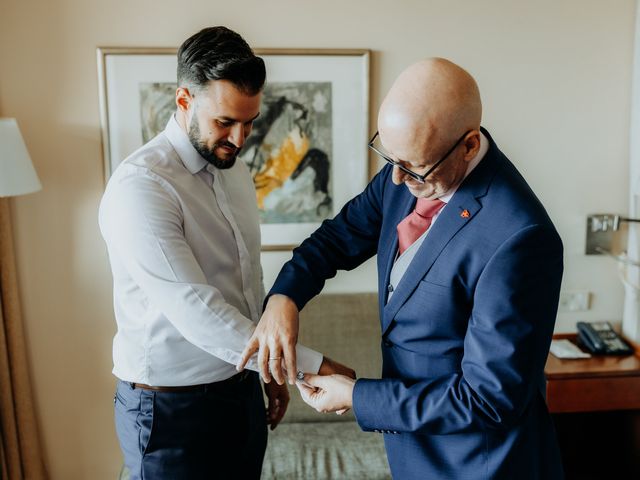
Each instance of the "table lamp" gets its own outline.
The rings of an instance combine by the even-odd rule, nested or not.
[[[41,184],[36,173],[16,121],[14,118],[0,118],[0,198],[32,193],[41,189]],[[0,212],[0,246],[3,241],[8,241],[9,247],[5,250],[10,252],[10,261],[13,262],[13,247],[10,237],[10,224],[9,209],[3,207]],[[3,305],[0,301],[0,310]],[[3,233],[7,238],[2,238]],[[0,262],[4,261],[0,257]]]
[[[31,193],[35,192],[41,189],[41,184],[36,173],[19,129],[16,120],[12,118],[0,118],[0,197],[13,196]]]
[[[24,335],[21,318],[11,230],[8,199],[0,198],[0,275],[1,279],[0,306],[0,328],[4,329],[3,343],[0,348],[2,354],[1,371],[3,379],[10,379],[9,385],[2,385],[5,396],[3,403],[3,421],[7,420],[7,432],[13,432],[2,439],[3,451],[2,469],[10,478],[30,478],[39,479],[46,478],[45,468],[40,450],[28,369]],[[41,186],[15,119],[11,118],[0,118],[0,197],[8,197],[30,193],[40,190]]]

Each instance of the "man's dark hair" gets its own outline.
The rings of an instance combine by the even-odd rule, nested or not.
[[[211,80],[227,80],[231,82],[242,92],[252,96],[260,92],[264,85],[266,74],[263,60],[255,55],[250,47],[239,34],[223,26],[217,26],[203,29],[186,40],[180,47],[178,53],[177,82],[180,87],[194,87],[198,89],[206,87]]]

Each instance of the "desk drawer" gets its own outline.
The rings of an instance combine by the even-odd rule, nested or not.
[[[640,409],[640,376],[620,376],[616,377],[573,378],[553,379],[547,381],[547,402],[551,413],[601,411]]]

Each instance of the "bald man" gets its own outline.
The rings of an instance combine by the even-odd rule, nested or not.
[[[304,400],[322,413],[352,408],[362,430],[383,433],[392,475],[398,479],[560,479],[563,475],[558,446],[544,397],[544,367],[555,322],[563,265],[563,248],[559,236],[540,201],[484,128],[480,128],[482,109],[477,83],[465,70],[444,59],[426,59],[410,66],[397,78],[379,110],[378,129],[369,146],[388,163],[360,195],[349,201],[334,219],[327,221],[296,250],[277,278],[257,330],[244,352],[245,358],[258,349],[262,358],[281,357],[295,365],[293,348],[298,332],[298,312],[339,269],[352,269],[377,254],[383,363],[382,379],[353,379],[339,375],[305,375],[307,385],[298,384]],[[281,379],[280,361],[261,367]]]

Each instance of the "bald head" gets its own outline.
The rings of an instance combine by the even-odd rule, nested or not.
[[[441,58],[430,58],[415,63],[402,72],[396,80],[384,100],[378,115],[379,140],[388,157],[403,167],[405,171],[398,167],[394,168],[392,178],[395,184],[404,183],[415,197],[438,198],[460,183],[465,177],[469,163],[480,150],[481,139],[480,128],[482,108],[477,84],[468,72],[449,61]],[[407,169],[415,175],[426,175],[421,183],[406,173]]]
[[[413,64],[403,71],[396,80],[384,100],[379,112],[378,121],[381,137],[388,131],[399,129],[405,132],[408,141],[423,139],[431,142],[440,141],[447,142],[469,130],[479,129],[482,109],[479,91],[476,82],[468,72],[448,60],[440,58],[428,58]]]

